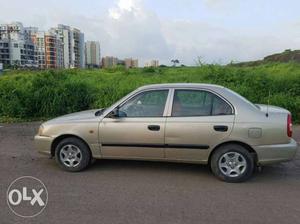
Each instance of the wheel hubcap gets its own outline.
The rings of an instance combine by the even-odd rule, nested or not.
[[[218,163],[219,167],[219,168],[223,174],[229,177],[237,177],[243,174],[245,171],[247,167],[247,163],[246,160],[243,155],[237,152],[227,152],[221,156]]]
[[[80,163],[82,159],[82,155],[81,150],[76,146],[71,144],[67,144],[69,145],[65,145],[60,151],[60,155],[59,153],[60,159],[65,166],[70,167],[77,167]]]

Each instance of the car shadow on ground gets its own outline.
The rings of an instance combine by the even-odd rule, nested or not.
[[[218,181],[213,175],[208,165],[197,164],[165,162],[147,161],[121,160],[98,160],[88,168],[85,172],[118,172],[123,171],[130,172],[132,171],[146,174],[151,173],[156,173],[160,175],[168,175],[172,173],[172,175],[186,175],[190,177],[198,177],[200,176],[204,179],[210,178],[215,178],[216,181]],[[297,176],[297,172],[290,172],[287,168],[286,163],[269,166],[264,166],[261,170],[255,169],[253,176],[248,182],[259,183],[271,181],[272,182],[281,181],[285,179],[295,178],[300,180],[299,173]]]
[[[92,172],[101,170],[102,171],[117,171],[121,170],[134,171],[139,170],[141,173],[142,171],[149,172],[160,172],[158,173],[171,172],[169,171],[180,173],[186,172],[190,173],[203,174],[209,173],[210,171],[208,166],[199,164],[179,163],[166,162],[152,161],[146,161],[126,160],[98,160],[87,169]]]

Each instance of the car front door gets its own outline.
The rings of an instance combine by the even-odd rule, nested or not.
[[[206,162],[209,154],[209,150],[217,143],[220,142],[229,135],[232,129],[234,121],[234,112],[233,107],[220,96],[208,90],[186,89],[174,89],[173,91],[172,107],[169,111],[169,116],[166,121],[165,142],[166,146],[165,153],[166,158],[170,160],[178,160],[191,161]]]
[[[103,119],[99,127],[99,138],[101,142],[101,153],[104,158],[124,158],[141,159],[145,158],[150,159],[164,159],[164,138],[166,117],[165,117],[167,101],[169,94],[169,89],[161,89],[159,90],[149,90],[138,93],[126,100],[118,106],[118,117],[112,117],[110,113]]]

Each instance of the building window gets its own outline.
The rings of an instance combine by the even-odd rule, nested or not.
[[[14,45],[14,48],[18,48],[18,44],[16,42]]]

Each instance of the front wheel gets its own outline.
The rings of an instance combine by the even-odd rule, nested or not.
[[[244,181],[248,179],[252,176],[254,168],[254,161],[253,157],[249,151],[241,145],[233,144],[229,144],[219,147],[213,154],[211,160],[211,169],[215,176],[224,181],[229,182],[240,182]]]
[[[61,141],[57,146],[55,152],[55,158],[58,164],[64,169],[68,171],[75,172],[80,171],[84,169],[90,164],[91,158],[91,154],[89,149],[86,144],[79,139],[72,137],[68,138],[66,138]]]

